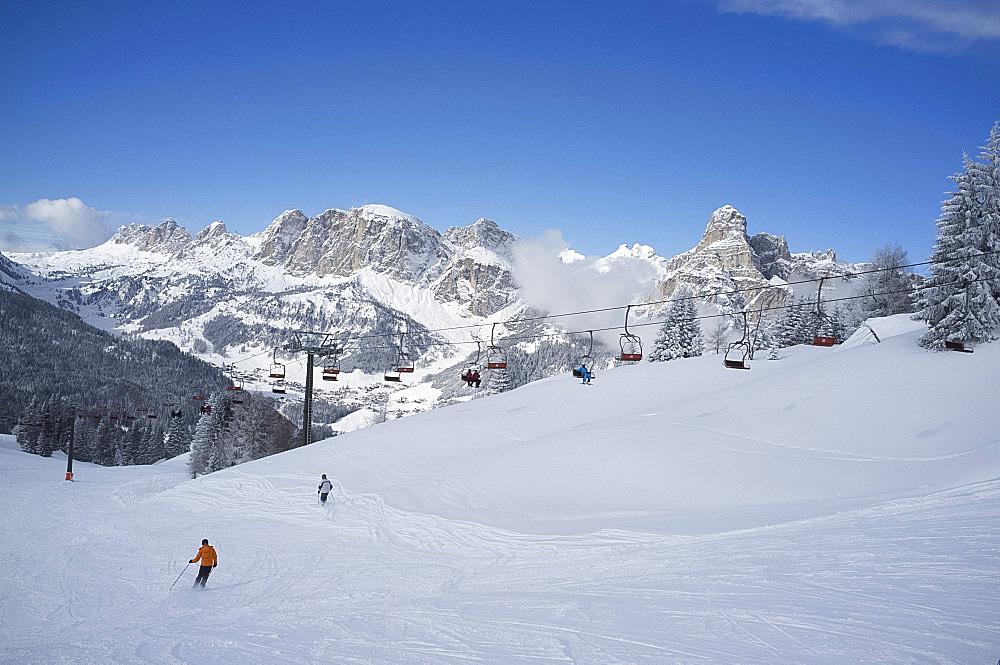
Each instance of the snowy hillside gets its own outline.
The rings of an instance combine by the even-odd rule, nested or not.
[[[393,421],[193,480],[187,479],[183,457],[146,468],[76,466],[76,482],[61,482],[65,461],[24,455],[7,436],[0,440],[0,662],[285,663],[899,663],[991,663],[998,657],[1000,623],[996,517],[1000,504],[1000,445],[994,424],[1000,412],[1000,345],[980,346],[974,354],[927,353],[914,346],[920,325],[900,317],[872,321],[884,343],[858,338],[836,348],[791,347],[777,361],[756,360],[750,372],[723,369],[718,355],[599,372],[594,386],[583,386],[566,374],[499,395]],[[196,566],[184,569],[203,537],[218,547],[220,562],[204,592],[190,590]],[[323,471],[336,481],[330,504],[319,506],[314,490]]]

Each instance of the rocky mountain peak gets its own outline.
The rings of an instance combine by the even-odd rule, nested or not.
[[[220,221],[213,221],[210,225],[199,231],[195,238],[198,243],[215,240],[229,235],[226,227],[224,223]]]
[[[185,228],[178,225],[175,220],[168,218],[155,227],[134,223],[120,228],[109,241],[118,244],[129,244],[141,251],[146,251],[164,253],[173,253],[192,240],[190,233]]]
[[[747,224],[746,218],[730,205],[724,205],[713,212],[698,247],[700,249],[720,241],[731,240],[741,243],[748,243],[749,239],[746,232]]]
[[[500,228],[495,221],[485,218],[481,218],[470,226],[460,227],[451,227],[444,233],[444,238],[456,246],[465,249],[480,247],[485,248],[503,257],[510,258],[510,245],[518,236]]]
[[[142,224],[132,223],[120,227],[108,241],[114,244],[132,244],[138,239],[145,236],[153,228]]]
[[[258,259],[269,265],[276,265],[284,262],[292,248],[307,226],[309,219],[301,210],[294,209],[285,211],[271,222],[265,230],[261,232],[261,240],[260,249],[254,258]]]

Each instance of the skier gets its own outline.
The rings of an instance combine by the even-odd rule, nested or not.
[[[326,474],[322,474],[322,480],[318,488],[318,493],[320,497],[322,503],[326,503],[328,495],[332,488],[332,484],[327,478]]]
[[[481,378],[478,370],[473,370],[468,383],[471,388],[473,385],[477,388],[479,388],[481,383]]]
[[[218,559],[215,549],[209,545],[208,539],[203,539],[202,546],[198,551],[196,557],[190,560],[189,563],[194,563],[200,560],[202,562],[199,573],[192,588],[196,588],[200,582],[202,588],[205,588],[206,582],[214,567],[216,567]]]
[[[589,384],[593,375],[585,365],[581,365],[577,371],[577,375],[581,377],[583,384]]]

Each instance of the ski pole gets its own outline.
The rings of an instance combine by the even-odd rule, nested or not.
[[[169,590],[172,590],[181,577],[190,565],[190,560],[189,562],[182,571],[181,573],[175,581],[171,586]]]

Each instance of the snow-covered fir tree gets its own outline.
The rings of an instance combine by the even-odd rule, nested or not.
[[[192,437],[190,429],[185,421],[182,417],[172,417],[168,426],[164,446],[164,455],[168,460],[179,455],[187,452],[191,450]]]
[[[921,346],[937,350],[944,348],[944,341],[969,342],[982,342],[997,339],[997,327],[1000,323],[1000,309],[993,288],[1000,275],[995,263],[989,260],[989,253],[997,251],[996,236],[984,224],[984,211],[994,206],[993,195],[983,183],[983,172],[976,163],[965,155],[963,171],[951,177],[957,186],[942,206],[942,213],[937,222],[937,240],[933,250],[930,286],[923,291],[917,318],[927,322],[931,328],[918,340]]]
[[[92,461],[96,464],[107,466],[113,465],[115,459],[117,443],[121,435],[121,429],[116,421],[112,421],[108,418],[102,418],[99,423],[97,429],[92,456]]]
[[[994,252],[983,259],[996,270],[1000,271],[1000,236],[1000,120],[992,127],[986,145],[981,147],[980,159],[977,169],[979,187],[983,193],[981,227],[982,225],[982,246]],[[1000,300],[1000,281],[992,281],[991,285],[994,297]]]
[[[300,443],[296,428],[290,421],[275,410],[271,400],[250,394],[244,396],[243,405],[234,405],[230,396],[224,392],[212,397],[207,404],[212,410],[200,418],[193,437],[189,467],[194,477],[223,469],[249,460],[256,459],[294,448]]]
[[[804,343],[807,337],[812,340],[808,331],[809,323],[805,309],[806,305],[802,299],[797,299],[782,310],[774,327],[774,343],[781,347],[786,347]]]
[[[704,345],[699,322],[697,318],[697,306],[695,300],[686,289],[677,293],[676,298],[666,312],[664,323],[662,324],[654,341],[653,347],[647,357],[653,362],[661,362],[678,358],[699,356],[703,353]]]
[[[230,442],[223,436],[228,423],[232,417],[232,404],[228,396],[218,393],[210,398],[206,405],[210,411],[201,417],[196,428],[191,448],[192,453],[189,465],[193,477],[213,472],[231,466],[230,462],[234,457],[234,450],[226,445]]]

